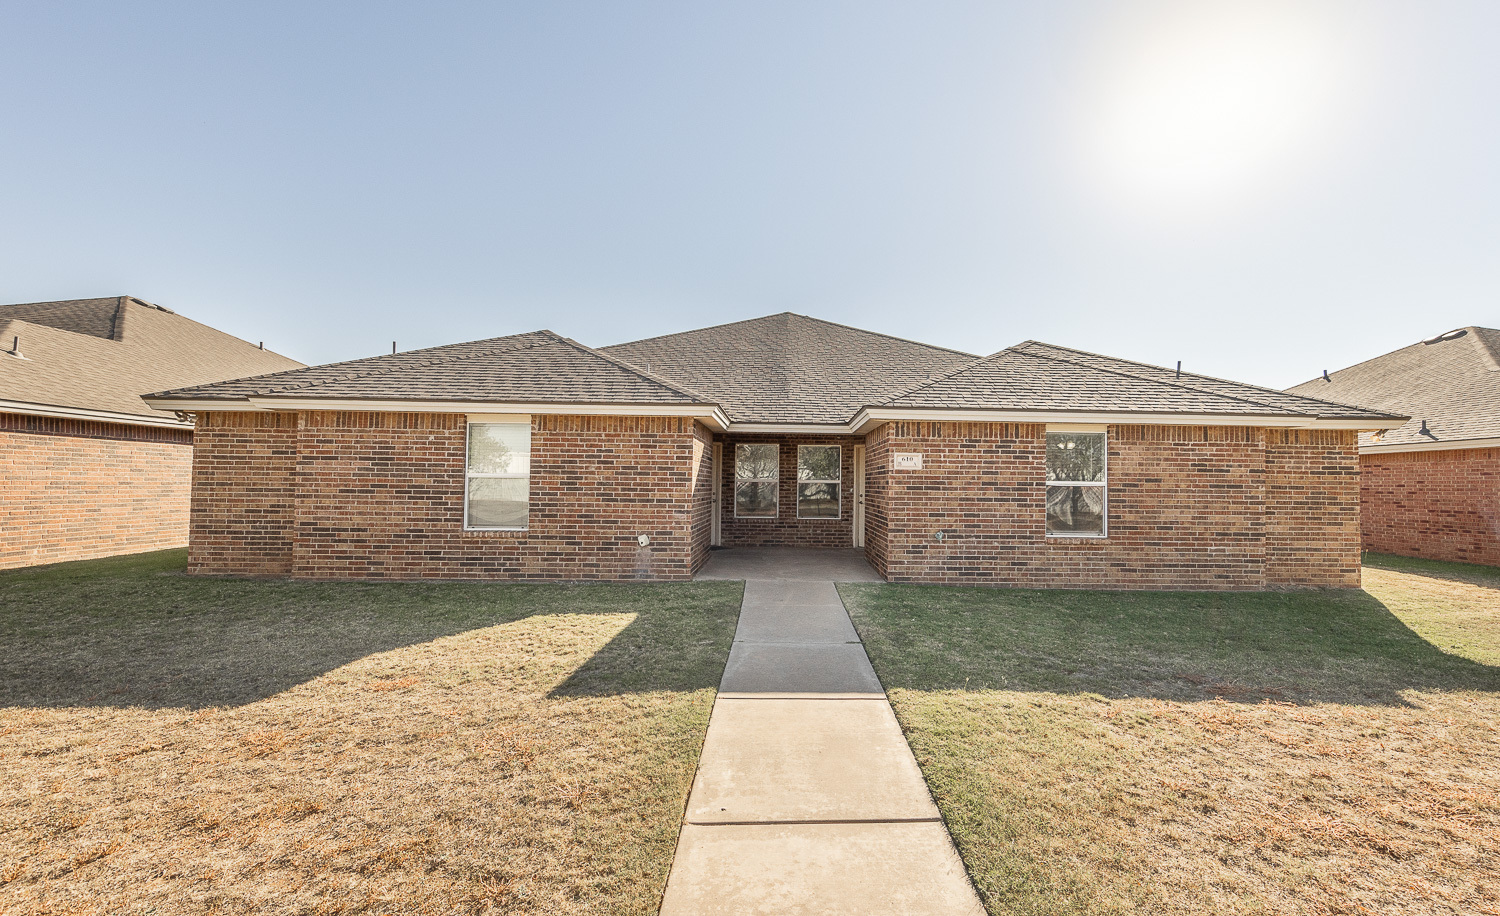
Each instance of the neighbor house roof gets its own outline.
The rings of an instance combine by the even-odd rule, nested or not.
[[[220,402],[228,409],[245,400],[294,406],[299,402],[342,407],[345,402],[374,400],[407,404],[476,402],[521,405],[552,404],[716,407],[713,399],[547,330],[336,363],[226,382],[161,392],[150,397],[153,401],[196,404],[198,409],[208,409]]]
[[[159,425],[179,424],[170,410],[154,409],[141,400],[140,395],[167,387],[202,383],[301,366],[295,361],[131,296],[0,305],[0,411],[77,417]]]
[[[699,417],[715,426],[749,430],[856,432],[892,418],[948,416],[1052,422],[1235,422],[1244,425],[1334,425],[1349,428],[1381,428],[1405,419],[1382,412],[1031,342],[983,358],[789,313],[592,350],[547,330],[152,394],[152,402],[182,410],[307,408],[518,412],[647,413]]]
[[[735,423],[844,424],[860,408],[911,386],[975,361],[977,356],[786,312],[775,315],[604,347],[605,352],[684,383],[715,398]]]
[[[1164,414],[1224,415],[1369,420],[1373,425],[1392,420],[1387,413],[1185,372],[1133,362],[1029,340],[955,370],[949,374],[882,401],[880,406],[928,409],[971,409],[1017,411],[1071,411],[1106,414],[1133,412]]]
[[[1458,329],[1352,366],[1287,389],[1294,394],[1333,398],[1411,416],[1410,420],[1376,438],[1369,435],[1361,436],[1361,446],[1378,450],[1391,449],[1461,447],[1485,440],[1500,440],[1500,330],[1472,326]]]

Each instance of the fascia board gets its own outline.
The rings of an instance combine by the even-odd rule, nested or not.
[[[1372,419],[1343,419],[1277,414],[1207,414],[1148,412],[1033,411],[969,409],[965,410],[862,408],[848,424],[855,433],[862,434],[883,423],[895,421],[986,422],[1129,425],[1248,426],[1278,428],[1338,429],[1364,431],[1382,428],[1382,423]]]
[[[165,428],[180,428],[191,429],[193,424],[165,416],[159,417],[59,406],[0,400],[0,412],[67,419],[94,420],[92,421]]]
[[[1474,439],[1427,442],[1362,445],[1359,450],[1361,454],[1381,454],[1407,452],[1458,450],[1500,448],[1500,437]]]
[[[770,423],[734,422],[729,424],[726,432],[732,434],[807,435],[835,435],[842,436],[853,435],[852,425],[848,423],[832,424],[786,424]]]
[[[252,396],[236,401],[221,400],[159,399],[152,401],[170,409],[199,412],[212,410],[223,411],[250,410],[282,411],[319,410],[483,414],[532,414],[607,416],[648,416],[687,417],[700,420],[719,431],[730,425],[727,417],[717,405],[701,404],[592,404],[474,401],[439,401],[372,399],[295,398],[268,396]]]

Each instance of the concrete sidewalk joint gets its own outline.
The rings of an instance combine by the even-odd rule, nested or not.
[[[739,571],[746,581],[740,619],[710,721],[661,909],[662,916],[757,913],[800,914],[980,914],[984,912],[835,585],[835,581],[879,581],[857,553],[846,551],[725,551],[739,554],[730,562],[710,561],[707,578],[734,578]],[[787,578],[775,574],[782,566],[791,569]]]

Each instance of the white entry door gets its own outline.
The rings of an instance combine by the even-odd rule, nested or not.
[[[711,534],[710,542],[712,546],[721,546],[722,542],[721,528],[722,512],[721,496],[723,471],[723,448],[722,443],[714,443],[712,447],[711,496],[712,505]]]
[[[853,449],[853,484],[854,488],[853,507],[853,547],[860,548],[865,545],[865,447],[857,444]]]

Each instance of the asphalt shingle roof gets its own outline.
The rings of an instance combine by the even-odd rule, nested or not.
[[[842,426],[865,407],[1251,415],[1368,420],[1373,428],[1391,421],[1386,413],[1030,341],[985,358],[784,312],[777,315],[594,349],[545,330],[162,392],[155,398],[232,403],[253,396],[318,399],[531,403],[718,405],[732,422]]]
[[[18,337],[21,358],[0,351],[0,400],[57,408],[67,408],[172,420],[172,413],[147,407],[140,395],[167,387],[195,384],[302,366],[296,361],[140,300],[125,296],[0,306],[0,346],[8,352]]]
[[[222,383],[162,392],[154,397],[205,400],[268,396],[310,398],[478,401],[544,403],[713,404],[713,399],[546,330],[325,365]]]
[[[925,408],[1069,411],[1236,414],[1382,420],[1387,416],[1381,412],[1185,372],[1133,362],[1029,340],[965,366],[949,374],[883,401],[881,406]]]
[[[1332,398],[1410,416],[1406,423],[1381,435],[1378,445],[1398,445],[1500,438],[1500,330],[1470,326],[1411,345],[1330,374],[1330,382],[1319,378],[1287,389],[1290,393]],[[1375,444],[1370,434],[1363,434],[1361,444]],[[1424,420],[1430,435],[1420,433]]]
[[[714,398],[734,422],[843,424],[861,407],[978,359],[975,355],[936,347],[787,312],[771,316],[604,347],[600,350],[684,383]]]

